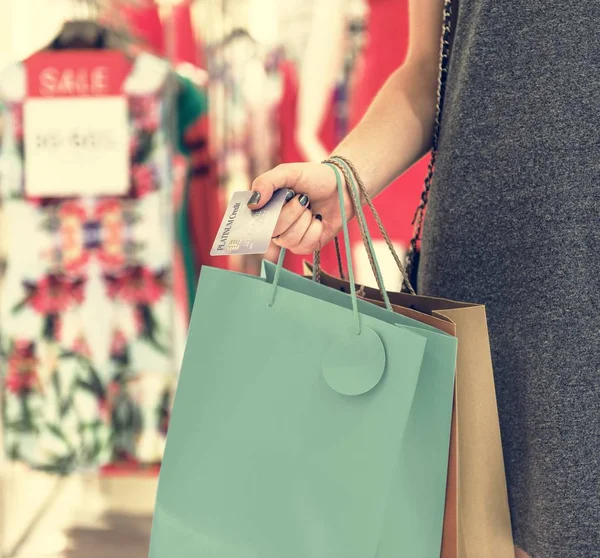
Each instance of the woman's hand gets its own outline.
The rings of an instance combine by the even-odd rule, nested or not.
[[[306,255],[320,249],[337,235],[342,227],[342,222],[335,176],[333,170],[324,164],[314,163],[296,163],[280,165],[258,177],[252,185],[253,194],[248,205],[253,210],[260,209],[269,201],[276,190],[286,188],[293,190],[294,197],[287,202],[282,211],[274,232],[274,243],[297,254]],[[352,204],[347,189],[344,193],[345,207],[348,219],[353,215]]]

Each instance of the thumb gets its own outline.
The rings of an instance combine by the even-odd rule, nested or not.
[[[252,210],[256,210],[265,206],[271,199],[275,191],[285,188],[295,190],[300,180],[302,172],[300,168],[302,164],[283,164],[278,166],[256,178],[251,186],[252,193],[249,200],[248,205]]]

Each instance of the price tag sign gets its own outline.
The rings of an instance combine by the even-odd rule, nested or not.
[[[26,61],[27,79],[27,94],[24,107],[25,189],[29,197],[110,196],[127,194],[130,184],[130,165],[128,103],[122,88],[129,70],[129,64],[121,52],[109,51],[76,51],[72,52],[45,52],[36,54]]]

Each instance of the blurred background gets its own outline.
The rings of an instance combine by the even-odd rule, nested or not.
[[[254,177],[280,163],[322,160],[360,119],[380,87],[404,58],[408,41],[408,0],[0,0],[0,341],[1,353],[0,558],[135,558],[147,556],[154,497],[196,280],[204,264],[255,274],[260,272],[260,257],[211,258],[210,250],[230,194],[249,188]],[[376,201],[399,252],[405,250],[412,235],[412,221],[426,169],[420,162]],[[357,231],[351,230],[360,283],[374,283]],[[388,288],[399,290],[400,277],[378,241]],[[336,255],[326,246],[322,255],[325,271],[338,274]],[[289,255],[285,267],[303,274],[303,259]],[[117,147],[112,155],[101,154],[101,138],[109,138]],[[101,64],[109,68],[107,81],[97,81]],[[278,257],[274,247],[265,257]]]

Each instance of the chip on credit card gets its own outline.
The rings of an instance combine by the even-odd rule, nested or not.
[[[269,247],[275,227],[285,202],[289,189],[282,189],[276,191],[270,201],[262,208],[254,211],[248,208],[247,204],[253,192],[249,191],[234,192],[211,250],[211,256],[220,256],[262,254],[266,253]]]

